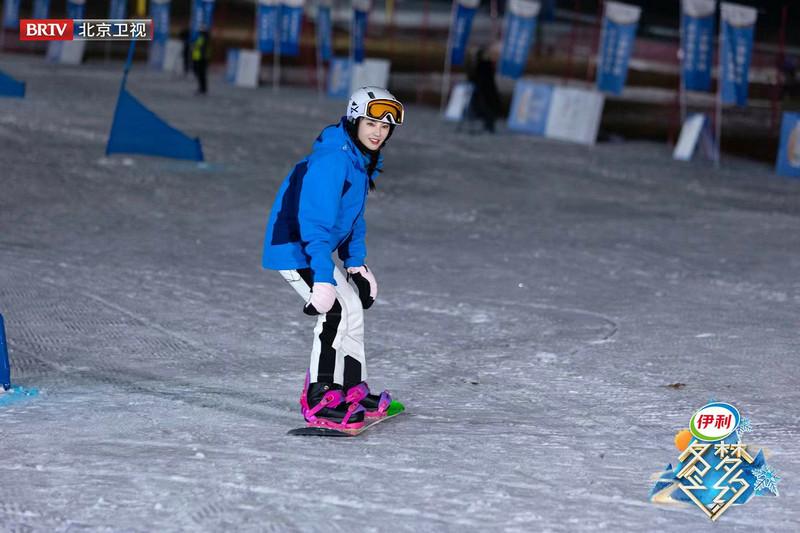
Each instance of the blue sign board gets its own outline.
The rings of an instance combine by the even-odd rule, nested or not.
[[[332,98],[347,99],[350,94],[351,70],[351,64],[349,58],[333,57],[330,62],[327,95]]]
[[[527,80],[518,80],[515,85],[508,121],[509,129],[534,135],[543,136],[546,130],[553,90],[552,85],[531,82]]]
[[[793,113],[785,112],[783,116],[779,149],[776,165],[776,173],[783,176],[800,178],[800,113]]]

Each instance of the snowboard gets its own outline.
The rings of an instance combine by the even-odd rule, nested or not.
[[[374,426],[398,415],[405,411],[404,405],[398,401],[392,400],[385,417],[380,418],[365,422],[364,426],[358,430],[344,431],[329,428],[315,427],[303,427],[290,430],[287,434],[294,436],[342,437],[354,437],[362,434]]]

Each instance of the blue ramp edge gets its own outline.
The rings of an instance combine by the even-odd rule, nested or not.
[[[203,161],[202,147],[199,138],[191,138],[169,125],[139,101],[123,87],[120,93],[106,150],[106,154],[119,153],[132,153],[196,161]]]
[[[35,398],[39,393],[38,389],[34,388],[27,388],[13,384],[10,389],[4,391],[2,387],[0,387],[0,407],[21,403]]]
[[[24,98],[25,94],[25,83],[16,80],[0,70],[0,97],[11,97]]]

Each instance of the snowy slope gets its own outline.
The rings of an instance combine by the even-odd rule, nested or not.
[[[710,531],[712,526],[697,508],[660,508],[647,502],[651,474],[678,458],[672,436],[710,396],[735,403],[754,423],[747,440],[770,448],[770,464],[785,478],[780,498],[759,498],[722,516],[726,531],[748,531],[763,523],[772,531],[792,531],[800,521],[795,482],[800,477],[797,336],[800,295],[800,183],[775,178],[768,167],[727,158],[722,171],[670,161],[667,146],[638,143],[583,147],[505,134],[492,137],[458,134],[428,109],[410,106],[407,121],[385,150],[386,168],[367,209],[369,260],[382,286],[378,303],[367,313],[368,359],[372,388],[388,387],[410,412],[358,439],[299,439],[284,434],[301,422],[298,404],[314,321],[301,313],[302,302],[276,273],[260,269],[261,242],[270,203],[281,180],[323,126],[338,119],[342,102],[318,101],[315,93],[297,89],[247,91],[212,83],[208,98],[192,97],[192,82],[134,69],[130,90],[175,126],[202,138],[208,165],[141,157],[103,156],[122,65],[55,68],[37,58],[2,56],[2,69],[29,84],[26,100],[0,100],[0,309],[6,320],[15,382],[42,390],[38,399],[0,409],[0,531],[484,531]]]

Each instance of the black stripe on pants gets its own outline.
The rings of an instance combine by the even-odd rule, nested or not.
[[[317,373],[318,382],[334,383],[336,359],[336,351],[332,344],[336,337],[341,320],[342,308],[341,304],[337,298],[329,312],[325,314],[325,321],[319,337],[321,348]],[[345,390],[361,382],[361,363],[347,354],[344,358],[344,367],[343,371],[344,381],[343,386]],[[309,288],[313,288],[313,271],[309,268],[296,270]]]

